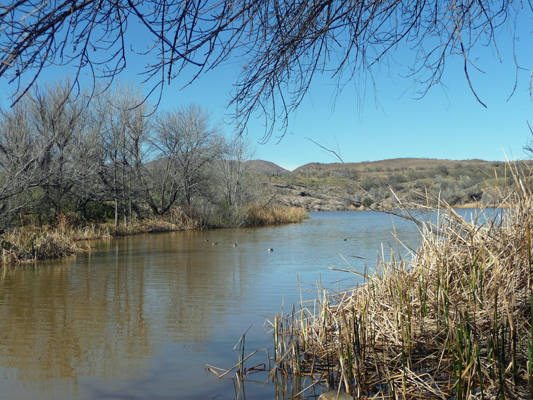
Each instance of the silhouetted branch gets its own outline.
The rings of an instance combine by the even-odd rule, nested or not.
[[[471,0],[358,1],[276,0],[170,0],[166,1],[112,0],[54,0],[48,1],[20,0],[0,7],[0,75],[18,86],[13,98],[16,103],[35,82],[46,67],[71,65],[76,72],[73,85],[77,85],[82,73],[90,75],[95,81],[103,79],[110,82],[131,63],[132,55],[143,55],[146,60],[140,71],[150,93],[159,90],[159,100],[165,84],[192,68],[193,74],[187,84],[191,83],[203,72],[215,68],[230,58],[242,60],[242,69],[230,104],[234,106],[237,128],[243,132],[251,116],[260,113],[265,117],[267,130],[264,139],[269,140],[276,125],[285,133],[289,115],[301,102],[317,74],[326,74],[338,80],[339,90],[344,81],[372,71],[399,46],[408,46],[414,54],[410,75],[422,85],[421,96],[442,80],[447,57],[458,55],[464,58],[464,70],[469,86],[479,102],[484,105],[472,84],[467,66],[472,63],[469,52],[477,46],[489,46],[498,52],[495,39],[501,26],[521,12],[531,12],[531,1],[528,8],[521,3]]]

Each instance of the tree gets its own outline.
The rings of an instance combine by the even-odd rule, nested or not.
[[[251,159],[253,153],[250,149],[250,145],[248,141],[241,136],[237,136],[225,142],[222,157],[215,161],[213,172],[216,177],[217,188],[222,194],[224,199],[228,206],[238,206],[243,204],[249,200],[249,194],[246,188],[247,184],[245,181],[247,169],[246,161]]]
[[[326,73],[338,78],[341,84],[371,70],[402,45],[414,50],[410,73],[421,85],[421,95],[440,82],[449,56],[458,56],[464,60],[464,71],[473,93],[478,97],[470,81],[470,70],[476,68],[472,51],[481,46],[491,47],[498,54],[497,37],[506,21],[513,27],[521,14],[533,11],[532,1],[424,0],[403,1],[291,0],[219,0],[215,2],[171,0],[165,1],[118,0],[46,1],[21,0],[0,7],[0,75],[18,83],[19,87],[14,100],[20,99],[47,66],[70,65],[77,71],[73,87],[82,73],[87,73],[95,79],[112,79],[125,69],[128,61],[140,54],[146,57],[144,76],[154,90],[162,90],[165,83],[184,73],[192,73],[192,81],[202,72],[216,67],[231,57],[239,57],[243,69],[231,101],[235,107],[240,129],[244,129],[249,117],[258,111],[263,113],[270,127],[266,135],[268,139],[276,122],[286,127],[288,115],[302,100],[317,73]],[[513,48],[517,39],[514,33],[509,48]],[[147,40],[139,44],[140,37]]]
[[[104,91],[93,101],[91,128],[99,137],[100,150],[99,155],[99,175],[115,207],[115,226],[119,225],[119,218],[123,216],[125,224],[132,216],[132,210],[141,215],[140,207],[137,203],[145,184],[143,174],[145,158],[149,150],[150,136],[144,103],[140,105],[141,99],[138,92],[134,89],[119,85],[114,91]]]
[[[182,194],[185,205],[191,206],[193,196],[199,193],[209,178],[206,172],[206,167],[220,156],[223,149],[223,142],[217,128],[211,127],[209,113],[200,106],[193,104],[171,111],[162,112],[157,116],[154,126],[154,145],[158,152],[158,161],[152,165],[152,176],[157,185],[156,189],[159,205],[152,203],[151,208],[159,214],[165,214]]]
[[[70,201],[71,190],[78,179],[78,175],[87,167],[78,162],[80,156],[77,145],[83,136],[84,126],[81,120],[86,106],[80,98],[71,98],[70,93],[71,83],[67,80],[62,83],[57,83],[43,87],[36,86],[29,95],[27,103],[32,128],[39,137],[41,142],[49,144],[42,165],[42,173],[48,178],[42,180],[39,185],[43,192],[40,200],[39,213],[40,217],[48,214],[48,208],[52,209],[51,219],[55,218],[56,214],[64,207],[66,202]]]
[[[11,218],[20,213],[28,210],[33,203],[31,193],[49,178],[44,167],[50,149],[51,143],[42,140],[31,127],[27,110],[27,101],[22,101],[9,111],[0,110],[0,229],[5,229],[11,222]]]

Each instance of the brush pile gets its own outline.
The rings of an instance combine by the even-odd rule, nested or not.
[[[272,372],[292,376],[306,376],[315,381],[326,381],[331,388],[341,388],[357,398],[390,399],[476,399],[533,398],[532,386],[533,376],[531,365],[533,354],[531,311],[533,307],[531,236],[533,228],[533,196],[517,178],[517,187],[498,211],[488,216],[489,209],[469,223],[449,207],[422,228],[423,243],[409,262],[393,257],[387,262],[381,261],[371,276],[365,276],[365,283],[349,292],[333,294],[323,291],[316,306],[299,310],[273,321],[276,362]]]

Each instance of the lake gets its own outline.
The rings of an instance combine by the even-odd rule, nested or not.
[[[232,399],[236,397],[232,379],[219,379],[204,370],[207,364],[230,369],[238,360],[238,353],[232,350],[242,334],[246,333],[246,353],[259,348],[272,347],[272,337],[264,323],[267,318],[283,311],[289,312],[297,301],[317,298],[317,281],[324,287],[338,291],[362,282],[357,275],[330,269],[332,267],[364,271],[365,265],[371,270],[375,265],[377,253],[394,251],[407,254],[405,247],[417,248],[420,235],[414,223],[385,213],[367,211],[310,213],[311,218],[304,223],[264,228],[177,232],[135,236],[90,242],[94,251],[80,253],[71,258],[22,266],[15,269],[4,269],[0,278],[0,399]],[[267,376],[258,374],[258,383],[248,382],[245,387],[247,399],[276,399],[276,385],[262,385]],[[259,353],[248,366],[266,361],[266,353]],[[399,245],[393,235],[393,230],[403,243]]]

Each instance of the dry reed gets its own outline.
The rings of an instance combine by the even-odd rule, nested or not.
[[[175,207],[167,215],[131,221],[126,225],[120,225],[116,228],[112,223],[87,224],[74,213],[58,213],[54,226],[48,226],[41,228],[29,226],[6,232],[0,236],[1,264],[15,264],[23,262],[64,257],[82,250],[75,242],[83,240],[88,240],[140,234],[178,231],[192,229],[203,229],[210,226],[206,219],[200,213],[189,207]],[[304,209],[296,208],[265,207],[253,206],[248,211],[249,221],[245,226],[260,226],[295,222],[299,222],[308,217]]]
[[[248,215],[246,225],[249,226],[266,226],[279,224],[300,222],[305,219],[309,218],[304,208],[298,207],[284,207],[272,206],[266,207],[258,205],[252,205],[248,210]]]
[[[341,388],[357,398],[396,399],[477,399],[532,398],[533,362],[532,315],[533,304],[532,281],[531,230],[533,226],[533,197],[524,180],[515,174],[516,187],[506,199],[499,213],[468,222],[447,206],[442,209],[437,222],[427,222],[421,230],[424,242],[408,263],[394,254],[389,262],[381,261],[371,276],[365,275],[365,283],[349,292],[333,293],[321,290],[315,307],[307,307],[303,304],[289,315],[275,317],[271,324],[274,332],[275,362],[271,374],[299,378],[304,377],[327,383],[332,388]]]
[[[80,250],[74,243],[71,237],[56,231],[21,229],[17,229],[3,234],[1,241],[1,260],[2,264],[10,264],[65,257],[71,255]]]

